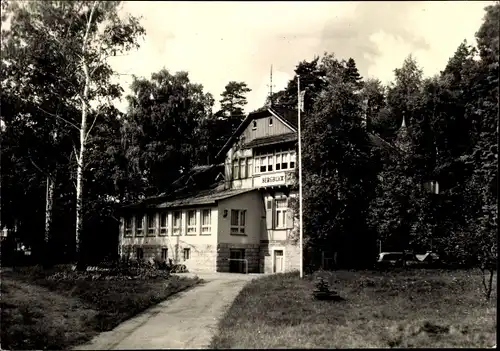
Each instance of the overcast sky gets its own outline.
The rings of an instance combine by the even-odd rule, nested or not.
[[[147,33],[139,50],[124,57],[113,58],[112,65],[120,74],[132,74],[149,78],[151,74],[165,67],[172,73],[182,70],[188,71],[192,82],[201,83],[206,91],[212,93],[217,103],[226,84],[231,80],[245,81],[252,90],[248,95],[247,113],[262,106],[269,91],[269,72],[272,63],[274,91],[282,89],[293,76],[293,71],[298,62],[328,52],[333,52],[339,58],[354,58],[363,77],[377,77],[384,82],[392,81],[394,68],[400,67],[405,57],[412,53],[417,59],[427,76],[441,71],[462,40],[466,39],[475,44],[474,35],[481,23],[485,8],[492,1],[352,2],[172,2],[133,1],[124,3],[122,12],[144,17],[142,23]],[[127,93],[132,76],[124,75],[120,79]],[[121,108],[125,108],[124,99]]]

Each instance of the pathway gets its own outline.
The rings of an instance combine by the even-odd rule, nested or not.
[[[220,318],[246,283],[261,275],[252,275],[221,273],[197,274],[200,278],[204,279],[205,283],[187,291],[178,294],[167,300],[124,322],[111,331],[102,333],[93,339],[90,343],[76,347],[75,350],[146,349],[191,348],[207,348],[216,329]]]

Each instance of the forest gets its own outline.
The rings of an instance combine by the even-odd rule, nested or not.
[[[117,109],[114,102],[124,94],[123,88],[114,81],[116,74],[106,59],[135,50],[146,33],[138,18],[118,16],[118,1],[34,1],[22,3],[2,0],[1,123],[1,228],[10,232],[2,242],[2,257],[20,243],[32,249],[31,262],[80,262],[94,264],[117,254],[120,207],[148,197],[170,192],[172,183],[193,166],[221,162],[214,157],[245,116],[246,94],[251,90],[245,82],[230,81],[218,99],[222,108],[214,112],[215,99],[201,84],[191,81],[188,72],[171,72],[166,67],[147,78],[134,77],[125,113]],[[361,77],[354,58],[337,58],[334,53],[326,53],[297,63],[293,77],[282,91],[274,92],[263,105],[276,105],[298,109],[297,76],[305,93],[302,133],[304,224],[305,247],[338,247],[352,264],[364,264],[374,259],[374,251],[383,243],[384,249],[435,250],[455,262],[487,269],[497,265],[498,175],[499,37],[500,4],[485,7],[484,19],[476,34],[477,44],[462,42],[439,73],[426,78],[415,57],[409,55],[394,72],[394,80],[386,86],[376,79]],[[2,25],[8,20],[12,25],[7,29]]]

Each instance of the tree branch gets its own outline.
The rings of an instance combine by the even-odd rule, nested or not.
[[[97,6],[99,2],[100,1],[94,1],[92,7],[90,14],[88,18],[87,23],[85,34],[83,40],[82,51],[82,55],[85,55],[86,50],[87,46],[88,37],[90,30],[92,22],[93,15]]]
[[[85,137],[85,143],[86,143],[91,131],[93,128],[98,117],[98,113],[96,113],[96,115],[90,127],[89,128]]]
[[[60,119],[78,130],[80,130],[80,128],[73,123],[61,117],[56,114],[51,113],[47,111],[46,111],[37,105],[35,104],[32,105],[34,106],[41,111],[50,116]],[[33,104],[31,102],[26,99],[22,97],[17,97],[21,100],[29,104]]]
[[[75,158],[78,166],[80,163],[80,159],[79,161],[78,153],[76,149],[76,147],[73,143],[73,151],[75,155]]]
[[[37,165],[31,157],[29,154],[28,157],[30,161],[35,168],[38,168],[36,169],[47,177],[51,179],[51,181],[54,181],[53,177],[50,173],[43,170]]]

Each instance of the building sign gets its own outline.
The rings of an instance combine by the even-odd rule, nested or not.
[[[267,175],[263,175],[254,178],[254,186],[259,187],[273,186],[282,185],[287,185],[291,183],[290,181],[291,179],[290,175],[294,176],[293,175],[292,172],[278,172],[280,173],[275,173]]]

